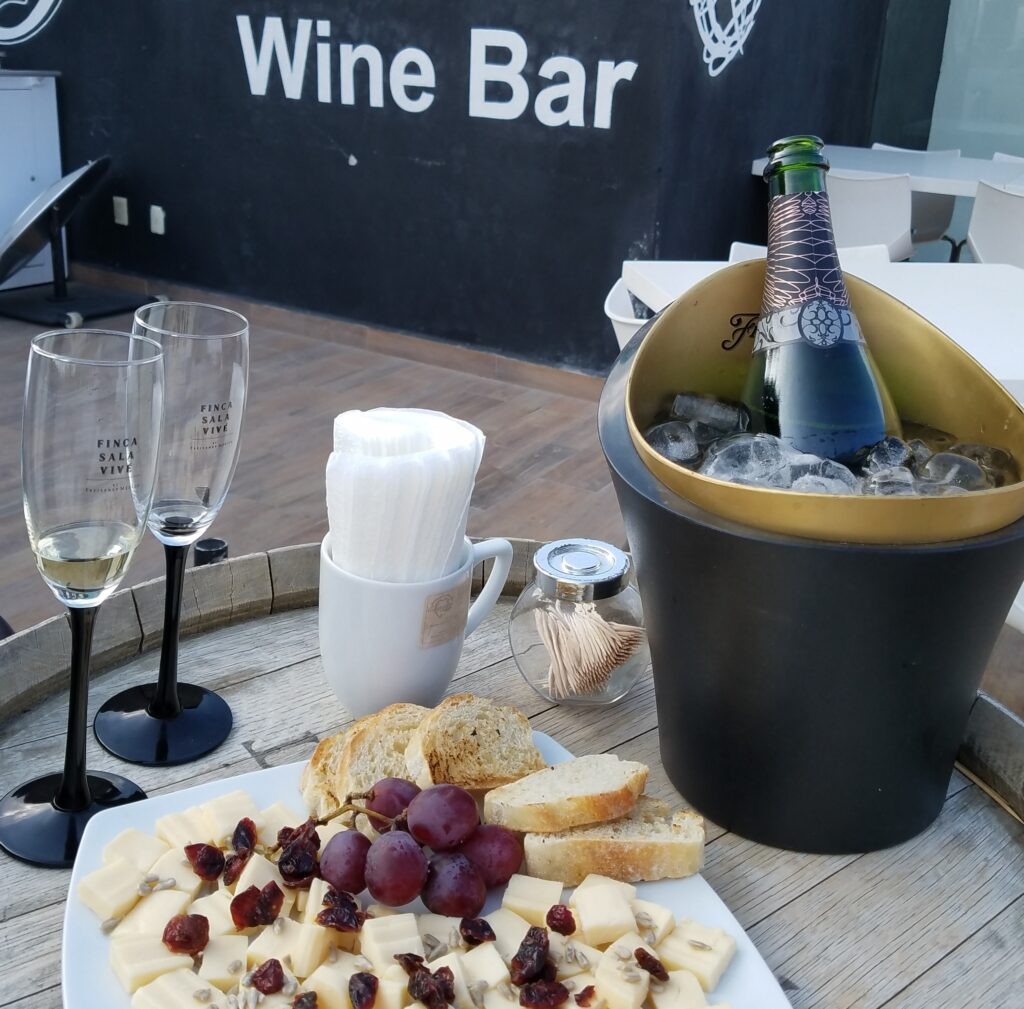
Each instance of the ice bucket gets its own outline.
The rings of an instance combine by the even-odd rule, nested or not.
[[[668,310],[643,328],[621,353],[606,383],[599,410],[600,436],[622,511],[643,601],[654,671],[662,760],[679,793],[711,820],[752,840],[804,852],[847,853],[878,849],[906,840],[932,823],[942,807],[954,760],[984,668],[1024,574],[1024,522],[1013,508],[984,520],[989,532],[951,539],[954,518],[939,519],[943,542],[856,542],[773,531],[735,517],[749,513],[741,503],[727,516],[699,506],[655,475],[634,441],[627,401],[627,385],[638,387],[632,365],[645,339],[672,314]],[[986,416],[1005,411],[997,384],[964,354],[972,390],[994,385]],[[933,389],[935,400],[962,395],[951,387],[963,375],[950,375]],[[907,520],[877,508],[875,521],[891,532]],[[779,512],[801,494],[763,491],[780,497]],[[919,418],[939,427],[934,411]],[[827,503],[816,501],[821,522]],[[868,322],[857,305],[869,341]]]

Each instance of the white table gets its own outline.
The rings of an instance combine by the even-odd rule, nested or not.
[[[916,151],[904,152],[826,144],[824,152],[832,168],[853,174],[906,174],[910,176],[911,189],[915,191],[958,196],[975,197],[978,181],[1000,186],[1024,187],[1024,171],[1019,163],[993,161],[985,159],[967,158],[940,152]],[[761,177],[768,158],[763,157],[752,161],[751,174]]]
[[[856,275],[896,297],[949,335],[1024,402],[1024,271],[1011,265],[955,263],[886,263],[858,268]],[[622,275],[627,288],[654,311],[659,311],[699,281],[730,264],[714,261],[625,261]]]

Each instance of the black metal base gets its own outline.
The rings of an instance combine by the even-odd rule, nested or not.
[[[73,864],[85,826],[90,818],[103,810],[147,798],[145,792],[131,781],[116,774],[97,772],[87,774],[92,802],[82,810],[64,811],[55,807],[52,803],[62,776],[58,773],[42,776],[17,787],[0,800],[0,847],[19,860],[35,865],[50,868],[67,868]]]
[[[181,707],[181,713],[167,718],[155,717],[148,713],[158,689],[153,683],[130,688],[107,700],[98,711],[94,723],[94,732],[99,743],[110,753],[129,762],[149,766],[171,766],[190,762],[208,754],[223,743],[231,731],[233,719],[230,707],[219,695],[197,685],[178,683],[177,689]]]
[[[77,282],[68,282],[66,298],[54,298],[53,285],[46,284],[0,292],[0,316],[42,325],[74,328],[85,320],[133,311],[150,300],[133,292],[97,287]]]

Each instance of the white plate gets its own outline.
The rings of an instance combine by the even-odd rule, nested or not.
[[[179,811],[237,789],[248,791],[261,809],[281,800],[299,811],[304,808],[298,784],[303,763],[295,763],[204,784],[103,812],[88,822],[73,869],[65,915],[62,945],[62,984],[65,1009],[129,1009],[130,999],[115,978],[108,964],[109,940],[101,931],[94,915],[75,896],[80,878],[102,865],[102,848],[119,833],[130,826],[153,834],[157,818],[169,812]],[[738,952],[711,998],[712,1003],[730,1003],[733,1009],[792,1009],[767,965],[732,914],[706,881],[699,875],[690,878],[638,884],[639,896],[671,908],[676,915],[690,917],[706,925],[721,927],[735,938]],[[534,738],[546,762],[555,764],[571,758],[570,752],[546,735],[535,731]],[[486,912],[499,904],[499,893],[490,894]],[[422,905],[409,907],[423,912]]]

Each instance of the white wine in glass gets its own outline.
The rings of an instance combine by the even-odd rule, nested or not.
[[[94,622],[99,606],[117,588],[145,531],[155,487],[163,414],[163,356],[159,344],[147,337],[101,330],[69,330],[42,334],[32,342],[27,375],[22,432],[22,476],[24,512],[30,541],[41,575],[57,597],[68,609],[72,643],[68,728],[63,772],[44,775],[15,788],[0,800],[0,846],[19,859],[42,866],[71,866],[86,822],[97,811],[146,797],[139,787],[117,774],[86,771],[85,751],[89,663]]]

